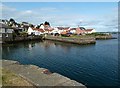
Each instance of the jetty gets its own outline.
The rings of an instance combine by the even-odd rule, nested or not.
[[[0,60],[1,63],[2,61],[2,68],[5,69],[6,69],[13,72],[17,75],[21,77],[31,83],[36,87],[45,86],[79,86],[79,88],[86,88],[86,86],[82,85],[84,84],[79,83],[76,81],[70,79],[57,73],[52,73],[47,70],[48,69],[37,67],[39,66],[31,65],[23,65],[16,61],[6,60]],[[46,72],[43,71],[48,71],[48,73]]]
[[[59,41],[62,42],[70,43],[83,45],[86,44],[95,44],[96,42],[96,38],[93,36],[86,36],[86,35],[78,37],[68,37],[54,36],[49,36],[51,35],[47,36],[46,35],[45,40]]]

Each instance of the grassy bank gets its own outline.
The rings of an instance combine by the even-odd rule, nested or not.
[[[113,39],[112,34],[100,33],[93,33],[91,34],[86,34],[89,36],[95,36],[96,40],[107,39],[112,39],[112,37]]]
[[[3,86],[34,86],[26,80],[12,72],[6,69],[0,69],[0,72],[3,74],[1,76],[2,80],[1,79],[0,81],[2,81],[2,87]]]

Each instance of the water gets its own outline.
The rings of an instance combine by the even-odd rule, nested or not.
[[[13,44],[5,46],[2,47],[2,58],[9,60],[14,60],[18,61],[23,64],[32,64],[36,65],[40,67],[46,68],[53,72],[56,72],[60,74],[68,77],[72,79],[82,83],[86,85],[87,86],[117,86],[118,84],[118,39],[113,39],[109,40],[97,40],[96,44],[90,45],[78,45],[65,43],[49,41],[37,42],[28,42]]]

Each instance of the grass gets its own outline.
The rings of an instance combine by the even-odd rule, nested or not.
[[[92,35],[73,35],[69,37],[60,36],[62,37],[60,38],[85,38],[96,37]]]
[[[0,85],[2,85],[2,68],[0,68]]]
[[[95,38],[106,39],[106,37],[110,38],[108,37],[112,35],[108,34],[100,33],[92,33],[92,34],[78,35],[74,34],[70,36],[64,36],[66,35],[62,36],[63,35],[59,36],[55,36],[54,38],[59,38],[72,39],[86,39]],[[46,36],[49,38],[50,37],[54,37],[50,35]]]
[[[0,69],[0,72],[2,72],[2,75],[0,75],[2,78],[0,81],[2,81],[2,86],[34,86],[26,80],[12,72],[8,70],[4,69]]]
[[[91,34],[86,34],[88,35],[99,36],[108,36],[108,34],[100,33],[93,33]]]

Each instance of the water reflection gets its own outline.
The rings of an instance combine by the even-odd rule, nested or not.
[[[73,44],[67,44],[59,42],[51,41],[45,41],[41,43],[40,42],[40,46],[42,46],[46,51],[50,49],[48,48],[52,48],[52,50],[57,49],[61,49],[67,53],[68,52],[69,52],[72,46],[71,45]]]
[[[29,43],[28,46],[29,50],[33,50],[32,49],[35,45],[35,43]]]
[[[118,76],[117,73],[117,52],[118,54],[117,47],[117,40],[113,39],[115,40],[111,40],[101,41],[103,40],[97,41],[97,44],[89,45],[81,45],[65,43],[52,41],[42,41],[34,42],[36,41],[13,44],[8,46],[3,46],[3,58],[8,59],[16,60],[23,64],[33,64],[41,67],[46,68],[54,72],[56,72],[75,80],[79,82],[86,83],[88,84],[86,85],[115,85],[117,84],[117,80],[116,82]]]

